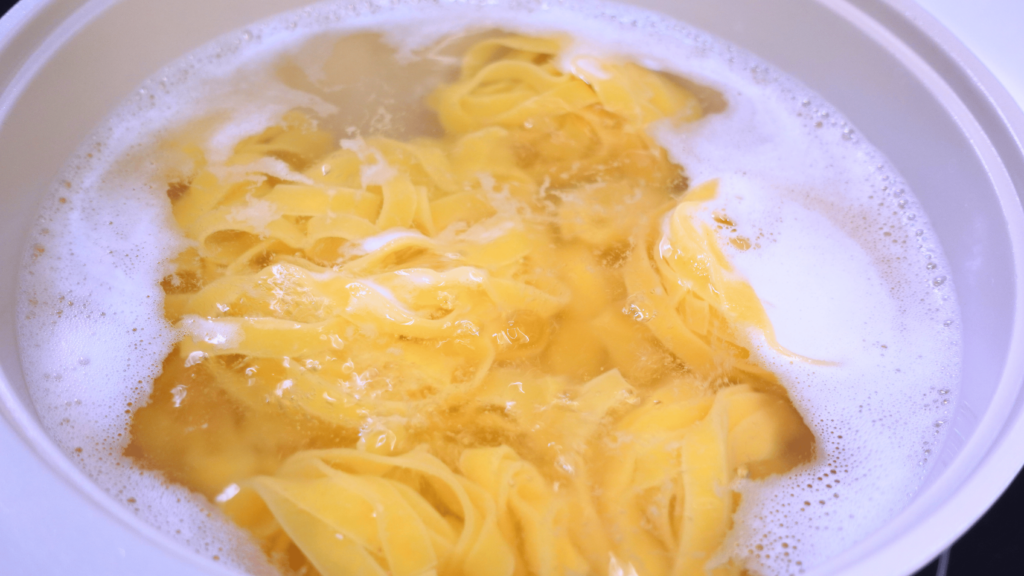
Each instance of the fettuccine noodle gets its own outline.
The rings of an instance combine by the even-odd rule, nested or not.
[[[729,531],[739,498],[734,481],[786,472],[813,456],[813,437],[771,373],[752,362],[744,334],[752,327],[778,350],[765,312],[750,286],[734,274],[711,228],[695,216],[717,191],[715,180],[693,186],[647,131],[652,122],[692,122],[704,115],[699,99],[671,78],[633,64],[584,58],[562,61],[564,40],[511,36],[480,41],[466,52],[458,80],[438,88],[429,99],[446,136],[402,141],[375,136],[337,140],[302,110],[290,111],[278,125],[238,143],[228,162],[213,164],[193,145],[194,174],[169,189],[174,218],[193,246],[181,254],[164,283],[166,316],[184,334],[156,383],[152,403],[136,412],[129,453],[216,501],[260,541],[272,561],[286,573],[334,575],[668,575],[739,574],[743,567],[716,554]]]

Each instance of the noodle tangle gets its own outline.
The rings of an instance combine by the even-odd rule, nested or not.
[[[309,114],[295,109],[274,126],[239,142],[227,162],[211,164],[198,146],[186,147],[195,169],[168,191],[176,223],[191,242],[164,281],[166,317],[183,335],[154,385],[153,400],[136,412],[128,453],[222,504],[223,511],[257,538],[270,558],[285,574],[443,576],[740,574],[743,566],[719,553],[740,500],[734,482],[785,472],[813,457],[814,438],[773,375],[751,359],[745,337],[751,328],[776,347],[766,315],[750,285],[734,274],[711,229],[696,217],[718,190],[715,180],[690,187],[685,174],[647,132],[653,122],[694,122],[704,115],[700,100],[672,77],[629,63],[566,56],[567,39],[507,36],[480,40],[465,53],[458,79],[437,88],[428,99],[446,136],[402,141],[376,136],[336,139]]]

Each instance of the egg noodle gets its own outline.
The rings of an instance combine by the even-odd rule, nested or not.
[[[777,349],[766,315],[751,287],[735,274],[718,246],[715,228],[696,217],[718,189],[715,180],[690,187],[684,172],[646,132],[653,122],[692,122],[703,115],[700,99],[673,78],[630,63],[562,55],[565,39],[510,36],[482,39],[465,52],[458,80],[435,89],[429,100],[446,135],[405,141],[353,134],[339,142],[308,113],[294,109],[277,125],[238,143],[227,162],[211,163],[194,143],[181,144],[195,165],[191,177],[168,188],[175,220],[193,246],[179,255],[164,285],[166,317],[184,334],[155,382],[151,402],[135,412],[127,454],[216,501],[258,540],[274,564],[286,574],[359,575],[682,575],[743,573],[740,563],[718,555],[739,502],[733,481],[785,472],[814,457],[814,438],[773,375],[751,361],[743,330],[753,326]]]

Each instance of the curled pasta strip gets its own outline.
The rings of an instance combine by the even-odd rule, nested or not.
[[[584,57],[570,63],[571,71],[562,71],[557,65],[562,41],[513,36],[478,43],[465,56],[461,80],[441,89],[433,95],[433,105],[439,110],[442,123],[450,132],[463,133],[491,125],[516,126],[535,118],[583,109],[598,103],[607,111],[638,125],[681,113],[681,119],[690,120],[700,117],[701,109],[695,97],[655,73],[631,63],[611,64]]]
[[[637,573],[679,575],[740,573],[737,567],[727,563],[716,566],[707,566],[727,535],[738,496],[731,487],[736,478],[760,478],[793,466],[813,449],[813,438],[792,406],[776,395],[757,391],[745,384],[725,388],[713,395],[693,395],[693,383],[677,382],[658,391],[648,403],[629,413],[617,423],[602,444],[609,453],[607,461],[616,463],[598,470],[600,493],[598,508],[608,522],[611,540],[615,543],[617,562],[635,567]]]
[[[817,362],[794,354],[778,344],[769,319],[752,287],[736,275],[718,246],[711,228],[698,223],[695,213],[703,202],[713,199],[717,193],[718,181],[713,179],[692,189],[664,215],[653,219],[638,231],[633,250],[624,270],[627,289],[631,295],[627,305],[633,314],[644,321],[651,331],[665,347],[698,373],[725,373],[733,369],[764,376],[764,372],[748,363],[749,352],[734,327],[751,326],[757,329],[774,349],[788,356],[808,362]]]
[[[515,550],[499,528],[499,510],[493,494],[468,478],[453,472],[442,462],[420,449],[392,458],[349,449],[334,449],[299,453],[288,460],[276,476],[254,478],[251,483],[280,524],[324,576],[358,573],[416,575],[429,573],[510,576],[515,573]],[[502,475],[500,470],[487,470],[498,467],[502,461],[488,462],[486,455],[467,455],[467,467],[478,475]],[[516,506],[529,508],[531,504],[515,497]]]
[[[567,504],[551,487],[549,482],[530,464],[524,461],[509,448],[503,446],[495,448],[471,449],[464,452],[460,460],[459,468],[466,478],[483,488],[495,503],[499,527],[505,540],[517,550],[516,573],[543,576],[556,576],[566,574],[586,574],[588,566],[578,547],[586,544],[572,541],[569,526],[571,520]]]

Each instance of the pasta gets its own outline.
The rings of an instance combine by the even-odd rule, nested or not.
[[[753,326],[778,350],[766,315],[751,287],[733,274],[712,229],[694,216],[717,191],[715,180],[694,186],[646,131],[653,122],[692,122],[703,115],[700,99],[670,77],[627,62],[560,59],[566,39],[507,36],[484,39],[466,51],[458,80],[438,88],[429,99],[446,136],[402,141],[376,136],[336,139],[305,112],[294,109],[276,126],[239,142],[226,163],[210,163],[197,145],[184,148],[195,164],[192,177],[169,187],[173,216],[192,246],[179,256],[164,283],[166,317],[184,334],[154,385],[152,402],[136,412],[128,454],[221,503],[226,513],[252,533],[283,572],[296,574],[497,575],[685,575],[742,573],[742,565],[716,555],[732,525],[735,480],[785,472],[813,457],[815,440],[773,375],[752,361],[741,329]]]

